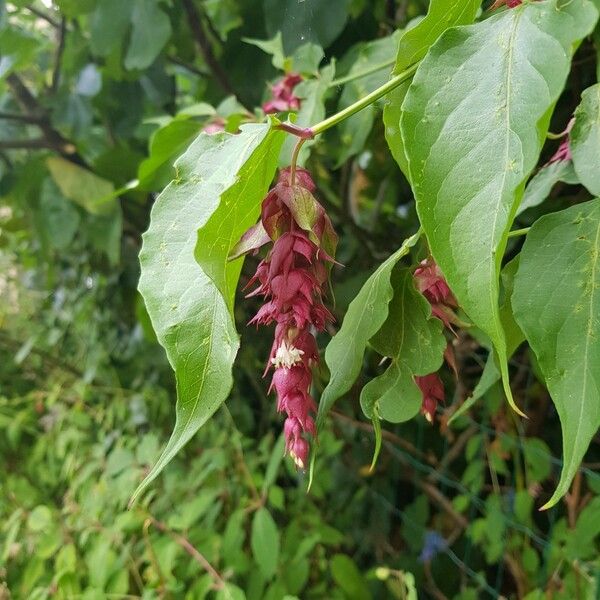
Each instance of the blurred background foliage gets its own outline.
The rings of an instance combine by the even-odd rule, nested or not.
[[[448,428],[443,412],[432,427],[422,418],[387,430],[378,466],[369,472],[374,443],[371,426],[361,418],[356,389],[339,404],[320,443],[320,459],[312,489],[282,456],[281,422],[261,375],[271,341],[243,326],[255,308],[252,302],[237,304],[242,340],[232,397],[165,472],[140,504],[127,511],[127,501],[167,441],[174,419],[174,379],[136,289],[140,241],[155,196],[174,175],[172,163],[202,129],[211,125],[235,132],[241,122],[261,118],[260,106],[283,71],[301,72],[305,80],[295,89],[303,101],[297,122],[307,124],[351,103],[386,80],[395,55],[396,32],[427,11],[426,0],[53,0],[0,0],[0,581],[0,598],[174,598],[195,599],[392,598],[594,598],[599,585],[600,479],[593,471],[600,456],[597,438],[564,503],[538,514],[539,496],[552,490],[560,467],[560,427],[528,350],[517,352],[512,363],[516,392],[531,420],[517,423],[496,384],[484,393],[484,401]],[[357,114],[312,147],[308,163],[317,180],[319,195],[342,234],[338,258],[347,267],[333,272],[338,319],[372,269],[417,227],[411,190],[387,151],[377,105]],[[448,408],[464,400],[476,385],[485,363],[485,349],[462,332],[454,342],[460,378],[445,371]],[[559,132],[596,70],[596,49],[588,40],[577,53],[574,71],[556,115]],[[576,192],[563,183],[551,194],[552,207],[567,206]],[[377,357],[367,355],[367,372],[376,373]],[[538,208],[522,216],[522,227],[533,222]]]

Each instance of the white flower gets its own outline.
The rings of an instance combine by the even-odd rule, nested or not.
[[[284,340],[276,351],[275,357],[271,361],[276,368],[283,368],[281,367],[289,368],[301,362],[304,351],[297,348],[292,345],[288,346]]]

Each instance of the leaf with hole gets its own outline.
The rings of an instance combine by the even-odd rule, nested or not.
[[[395,267],[392,276],[393,298],[390,303],[388,316],[382,327],[371,340],[371,344],[378,353],[392,359],[391,364],[383,374],[373,379],[363,388],[360,398],[361,406],[365,415],[371,419],[375,414],[390,422],[402,422],[413,418],[419,411],[422,401],[422,394],[414,379],[418,375],[426,375],[437,371],[443,362],[443,354],[447,343],[442,331],[442,324],[440,320],[431,316],[431,308],[425,297],[415,289],[412,272],[408,269]]]

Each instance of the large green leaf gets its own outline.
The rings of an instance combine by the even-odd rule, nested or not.
[[[169,442],[152,470],[136,491],[134,499],[139,495],[226,399],[232,384],[231,369],[239,344],[234,322],[231,298],[224,299],[221,291],[199,265],[195,258],[198,231],[221,206],[224,196],[227,203],[235,196],[240,210],[248,213],[248,218],[256,217],[259,204],[274,174],[281,137],[280,132],[271,132],[268,125],[244,125],[238,135],[223,133],[212,135],[201,134],[176,164],[177,177],[158,198],[152,210],[150,227],[144,235],[140,258],[141,266],[140,289],[159,340],[166,350],[169,361],[176,373],[177,385],[176,424]],[[222,222],[223,231],[238,231],[240,226],[234,219]],[[229,249],[220,245],[223,270]]]
[[[427,15],[416,25],[405,32],[400,39],[393,74],[397,75],[423,58],[431,46],[445,30],[453,26],[472,23],[481,4],[481,0],[431,0]],[[408,177],[408,166],[400,129],[401,108],[411,81],[405,81],[387,96],[387,102],[384,108],[383,117],[385,128],[385,135],[389,148],[404,174]]]
[[[414,375],[425,375],[437,371],[442,364],[444,350],[447,343],[442,331],[442,324],[440,320],[431,316],[431,308],[425,297],[415,289],[412,272],[408,269],[395,267],[391,279],[394,292],[393,298],[389,305],[389,313],[387,319],[378,332],[371,340],[371,344],[377,352],[392,359],[391,364],[385,372],[368,383],[361,392],[361,404],[364,414],[370,418],[378,415],[384,419],[393,422],[401,422],[411,419],[418,413],[422,400],[422,395],[414,380]]]
[[[317,426],[321,427],[327,413],[335,401],[351,388],[360,371],[363,357],[368,341],[377,333],[388,317],[388,306],[393,296],[393,289],[390,279],[395,265],[414,245],[420,236],[419,232],[403,242],[401,247],[384,262],[367,280],[356,297],[350,304],[340,329],[328,345],[325,354],[325,359],[330,371],[330,381],[324,390],[319,403]]]
[[[168,15],[160,8],[159,0],[133,0],[132,17],[131,15],[132,31],[128,49],[124,61],[124,65],[128,70],[148,68],[155,60],[171,36],[171,25]]]
[[[505,392],[510,403],[519,412],[512,398],[508,375],[506,341],[498,309],[500,269],[509,231],[522,194],[526,178],[537,162],[553,106],[561,92],[570,68],[570,57],[577,42],[590,32],[597,18],[597,10],[589,0],[575,0],[566,3],[552,0],[524,4],[474,25],[447,30],[432,48],[417,70],[403,105],[401,127],[409,162],[410,178],[416,195],[418,212],[433,254],[461,305],[474,323],[490,337],[498,356]]]
[[[523,247],[512,300],[516,318],[537,357],[539,365],[560,418],[563,434],[563,468],[557,489],[545,508],[552,506],[566,493],[591,440],[600,424],[600,200],[596,199],[541,218],[532,226]]]
[[[573,158],[574,169],[584,186],[594,195],[600,195],[600,84],[596,84],[582,92],[582,100],[575,113],[575,122],[570,137],[570,146]]]

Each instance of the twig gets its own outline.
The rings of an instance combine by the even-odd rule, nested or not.
[[[81,166],[85,166],[83,159],[77,154],[75,146],[54,129],[51,124],[48,116],[39,103],[22,81],[17,74],[13,73],[6,78],[6,80],[14,95],[17,102],[25,113],[31,115],[39,116],[39,121],[35,123],[40,129],[50,148],[54,149],[65,158]]]
[[[159,592],[161,596],[165,594],[166,590],[166,581],[150,539],[149,532],[150,525],[156,525],[155,519],[153,517],[149,516],[145,521],[143,525],[143,534],[145,543],[148,550],[150,561],[159,578],[160,584]]]
[[[435,462],[429,457],[410,443],[389,431],[382,429],[382,437],[394,445],[402,448],[411,454],[433,465]],[[373,433],[374,431],[372,424],[370,423],[358,421],[344,414],[331,409],[330,413],[335,419],[346,423],[357,429],[359,429]]]
[[[162,532],[167,534],[187,552],[212,578],[216,589],[223,589],[225,586],[225,581],[215,568],[209,562],[192,544],[187,538],[173,531],[164,523],[155,519],[151,514],[145,522],[150,523]]]
[[[33,6],[27,6],[26,9],[33,14],[38,17],[44,20],[57,29],[61,29],[61,23],[56,20],[50,15],[39,9]]]
[[[568,518],[569,528],[573,529],[575,527],[577,519],[580,496],[581,492],[582,474],[580,470],[578,470],[573,480],[571,491],[566,495],[565,500],[568,511]]]
[[[62,16],[58,37],[58,45],[55,60],[55,65],[53,70],[50,90],[51,94],[55,94],[58,89],[60,81],[62,56],[64,51],[66,38],[66,18]]]
[[[426,586],[430,594],[437,600],[448,600],[448,597],[440,590],[435,581],[432,574],[431,569],[430,561],[424,562],[424,572],[426,580],[427,585]]]
[[[478,432],[479,428],[475,425],[472,425],[461,433],[452,446],[444,456],[440,462],[435,472],[428,475],[428,480],[432,482],[436,481],[439,477],[448,467],[453,461],[461,455],[464,448],[471,437]]]
[[[53,145],[48,142],[46,138],[36,138],[32,139],[4,140],[0,140],[0,149],[4,150],[15,149],[55,149]]]
[[[56,368],[58,368],[73,375],[78,378],[83,378],[83,372],[69,364],[62,362],[43,350],[33,347],[30,350],[30,354],[34,354],[40,357],[48,364]],[[3,332],[0,331],[0,343],[13,350],[17,351],[21,348],[22,344],[19,340],[14,339]]]
[[[206,78],[209,74],[201,70],[195,66],[185,62],[177,57],[173,56],[167,57],[167,61],[172,63],[183,68],[192,73],[201,77]]]
[[[0,119],[12,120],[35,124],[39,124],[42,120],[38,117],[33,115],[28,115],[3,111],[0,111]]]
[[[199,48],[203,55],[205,61],[217,81],[223,90],[228,94],[236,95],[233,86],[232,86],[226,73],[217,60],[213,52],[210,42],[205,33],[203,25],[199,14],[192,0],[182,0],[183,6],[188,18],[189,25],[193,36]]]
[[[503,559],[508,568],[511,573],[517,588],[517,598],[524,598],[526,595],[528,585],[527,584],[527,578],[518,560],[506,552]]]
[[[467,529],[469,522],[460,512],[456,511],[450,500],[434,485],[416,478],[414,481],[415,485],[419,488],[433,501],[451,517],[457,525],[463,529]]]

